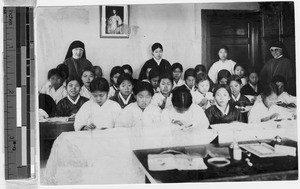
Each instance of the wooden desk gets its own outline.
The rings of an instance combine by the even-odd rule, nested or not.
[[[67,122],[41,122],[39,123],[40,135],[40,155],[41,163],[42,163],[46,160],[47,160],[50,154],[53,143],[58,136],[63,132],[75,131],[74,130],[74,125],[73,127],[74,122],[73,121],[69,121]]]
[[[213,182],[236,181],[248,181],[271,180],[298,180],[298,155],[295,157],[289,156],[266,158],[260,158],[251,153],[250,160],[253,164],[251,168],[244,159],[249,156],[243,151],[242,160],[238,161],[231,160],[230,164],[224,167],[218,168],[212,166],[206,162],[211,157],[208,155],[203,159],[208,168],[207,170],[185,170],[149,171],[147,161],[147,154],[158,154],[167,149],[160,148],[155,149],[141,150],[133,151],[140,165],[140,167],[144,172],[148,180],[152,183],[167,183],[190,182]],[[206,145],[191,146],[176,148],[167,148],[179,151],[192,153],[195,152],[203,155],[212,148],[214,149],[223,147],[223,149],[230,144],[210,144]],[[285,138],[281,144],[297,147],[297,142],[286,139]],[[263,142],[273,145],[275,144],[272,140],[264,140]],[[252,142],[243,142],[247,144]]]

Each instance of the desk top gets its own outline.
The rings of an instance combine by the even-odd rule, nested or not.
[[[162,148],[143,150],[137,150],[133,152],[143,167],[147,172],[146,174],[149,178],[150,181],[166,183],[189,182],[202,182],[227,181],[250,180],[276,180],[280,179],[287,180],[293,180],[298,179],[298,154],[296,157],[288,156],[265,158],[259,158],[253,154],[249,155],[250,154],[243,150],[242,156],[242,160],[236,161],[229,158],[229,143],[222,144],[212,144],[181,147],[167,148],[186,153],[197,153],[204,157],[204,163],[209,167],[205,170],[185,170],[149,171],[147,161],[147,154],[158,154],[167,149]],[[207,163],[208,159],[215,156],[216,157],[226,157],[230,160],[230,164],[224,167],[215,167]],[[297,142],[284,138],[281,144],[289,146],[297,147]],[[274,147],[275,142],[271,140],[264,140],[260,142],[265,142]],[[249,166],[246,160],[244,159],[249,158],[253,166]],[[251,142],[242,142],[245,143],[257,143],[257,141],[253,141]]]

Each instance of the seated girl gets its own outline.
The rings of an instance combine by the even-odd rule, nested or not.
[[[56,106],[57,106],[52,97],[46,94],[41,94],[43,93],[39,94],[39,120],[44,120],[48,118],[49,117],[51,117],[55,116],[56,110]]]
[[[124,73],[119,76],[117,82],[118,90],[113,97],[109,98],[112,100],[116,102],[120,105],[122,109],[124,108],[131,103],[135,102],[136,100],[133,95],[132,93],[133,91],[133,80],[130,74]]]
[[[236,63],[238,64],[235,64],[234,69],[234,75],[236,75],[240,77],[242,82],[242,86],[246,85],[247,83],[247,78],[245,76],[245,71],[244,67],[240,64]]]
[[[187,89],[189,89],[191,91],[195,91],[195,86],[196,74],[195,69],[191,68],[190,68],[186,70],[184,74],[185,85]]]
[[[208,75],[204,73],[199,73],[196,78],[196,82],[197,90],[191,92],[193,99],[193,103],[194,103],[200,106],[204,110],[211,106],[212,105],[214,100],[212,92],[209,92],[210,86],[210,81]]]
[[[192,97],[190,91],[184,86],[183,86],[176,88],[172,93],[172,105],[174,106],[170,106],[164,109],[161,116],[162,122],[164,125],[169,126],[176,129],[186,129],[195,127],[203,129],[207,129],[209,126],[209,122],[202,108],[201,108],[197,105],[192,103]]]
[[[111,86],[109,90],[108,97],[109,98],[115,95],[115,94],[118,89],[117,84],[117,80],[120,75],[124,73],[124,72],[123,68],[119,66],[114,66],[116,67],[113,67],[110,73],[110,82]]]
[[[159,89],[160,92],[154,94],[154,95],[151,101],[152,104],[161,108],[162,109],[164,109],[169,106],[172,105],[171,100],[172,97],[171,92],[173,84],[173,80],[171,75],[169,73],[165,73],[161,75],[158,84],[159,82]]]
[[[84,97],[79,94],[81,87],[83,84],[80,78],[75,76],[71,76],[67,79],[66,83],[67,87],[67,97],[64,98],[58,102],[56,112],[56,116],[61,117],[70,117],[68,116],[74,117],[82,105],[89,100],[88,98]]]
[[[183,68],[181,64],[179,63],[174,63],[171,67],[172,74],[173,78],[173,89],[180,86],[184,85],[185,82],[181,78],[183,70]]]
[[[206,109],[205,113],[210,123],[210,125],[215,124],[226,123],[230,123],[236,121],[242,121],[242,118],[240,112],[234,106],[230,105],[229,100],[230,102],[231,96],[231,92],[229,86],[224,84],[220,84],[216,86],[214,90],[213,95],[215,99],[215,105],[213,105],[207,109]]]
[[[160,119],[161,110],[159,107],[155,106],[150,103],[152,98],[154,94],[154,91],[152,86],[150,83],[142,81],[138,81],[134,89],[134,93],[136,100],[136,102],[130,104],[124,108],[119,117],[116,128],[117,127],[155,127],[159,125]]]
[[[201,73],[207,73],[206,68],[204,65],[200,64],[199,64],[195,66],[195,70],[197,75]]]
[[[101,67],[99,66],[93,66],[94,74],[95,74],[95,78],[102,77],[103,77],[103,72]]]
[[[293,104],[296,105],[297,103],[297,97],[291,95],[286,92],[286,87],[287,83],[284,77],[280,76],[281,75],[277,75],[272,78],[271,82],[277,85],[279,94],[277,102],[277,104],[281,104],[281,105],[285,106]]]
[[[228,80],[231,76],[231,74],[228,70],[224,69],[222,70],[220,70],[217,75],[217,83],[220,84],[229,84],[227,83],[228,81]]]
[[[248,83],[242,87],[241,92],[243,95],[250,96],[256,96],[260,95],[260,94],[262,90],[262,86],[259,81],[258,72],[253,68],[249,70],[249,72]]]
[[[97,78],[92,81],[90,85],[92,96],[92,98],[81,106],[75,117],[74,128],[75,131],[85,130],[102,129],[112,128],[115,127],[115,124],[121,110],[121,108],[118,103],[108,99],[109,84],[107,80],[103,78]]]
[[[131,75],[132,78],[133,71],[132,67],[128,64],[126,64],[122,66],[122,67],[124,71],[124,73],[126,73],[130,75]]]
[[[91,98],[90,85],[90,84],[94,78],[94,74],[95,75],[93,70],[91,69],[87,69],[82,72],[82,74],[81,79],[83,83],[83,86],[82,86],[80,91],[80,95],[89,99]]]
[[[230,99],[231,104],[242,111],[245,111],[246,106],[251,106],[251,103],[249,99],[243,95],[242,95],[240,91],[241,91],[242,82],[240,77],[236,75],[233,75],[229,78],[228,83],[231,90],[231,101]]]
[[[55,68],[48,71],[48,82],[43,86],[39,92],[42,94],[46,94],[52,97],[54,101],[56,104],[62,99],[67,96],[67,92],[65,86],[64,84],[63,86],[64,80],[63,72],[60,70],[56,68]]]
[[[158,86],[159,86],[159,79],[160,73],[158,69],[154,68],[155,69],[151,69],[151,72],[150,70],[148,81],[149,81],[153,88],[155,93],[159,92],[159,90],[160,90]],[[147,83],[147,80],[143,80],[146,81]]]
[[[278,89],[275,83],[270,83],[264,87],[262,92],[260,96],[258,96],[251,110],[249,111],[248,116],[248,123],[257,123],[264,122],[272,120],[281,119],[289,119],[293,118],[293,113],[287,110],[287,109],[276,105],[278,98]]]

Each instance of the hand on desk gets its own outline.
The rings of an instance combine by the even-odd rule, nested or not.
[[[83,127],[82,130],[93,130],[97,127],[92,123],[91,124]]]

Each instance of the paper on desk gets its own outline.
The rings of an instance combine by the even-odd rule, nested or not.
[[[148,157],[148,166],[149,170],[154,171],[162,171],[175,169],[180,170],[203,170],[207,169],[207,167],[204,162],[202,158],[200,156],[181,154],[175,154],[177,155],[169,154],[149,154]]]
[[[48,118],[47,121],[50,122],[67,122],[69,119],[69,117],[50,117],[52,118]]]

